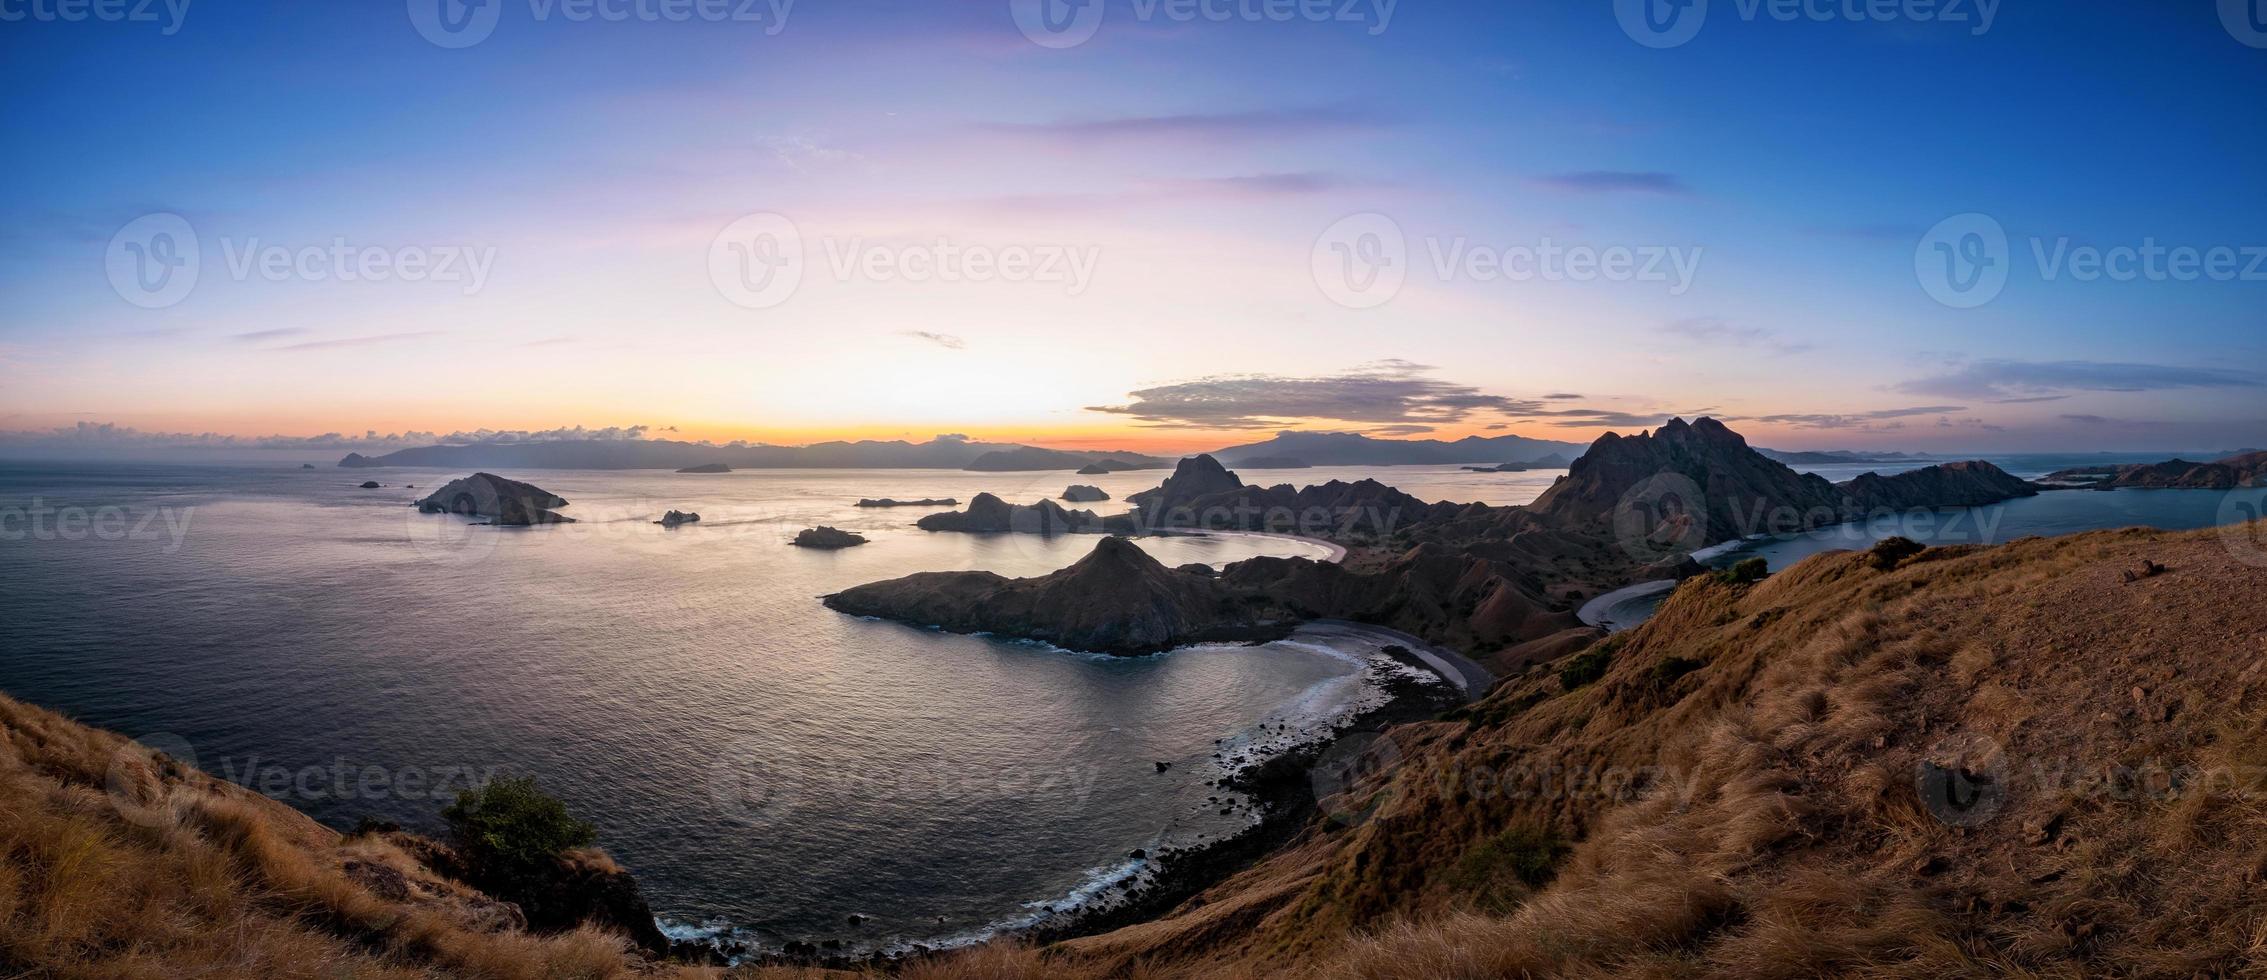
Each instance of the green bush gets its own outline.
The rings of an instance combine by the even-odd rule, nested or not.
[[[1875,569],[1886,570],[1894,569],[1905,559],[1918,554],[1926,549],[1925,545],[1903,536],[1892,536],[1877,542],[1870,551],[1871,557],[1870,563]]]
[[[480,789],[463,791],[443,813],[461,850],[480,872],[510,876],[540,869],[568,850],[587,846],[595,841],[595,828],[571,816],[562,802],[542,792],[531,777],[496,779]]]
[[[1505,830],[1467,850],[1448,875],[1450,886],[1470,894],[1483,910],[1500,913],[1510,910],[1522,895],[1549,882],[1571,847],[1558,834],[1538,826],[1523,824]]]
[[[1558,677],[1564,690],[1570,691],[1602,679],[1611,661],[1615,643],[1605,642],[1574,656],[1558,669]]]
[[[1669,657],[1657,662],[1649,671],[1649,678],[1653,687],[1657,689],[1666,689],[1682,677],[1706,665],[1698,660],[1676,657]]]
[[[1738,586],[1752,584],[1766,578],[1769,573],[1768,560],[1759,557],[1744,559],[1727,569],[1719,570],[1716,574],[1719,580],[1727,584]]]

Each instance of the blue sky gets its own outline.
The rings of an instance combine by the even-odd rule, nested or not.
[[[2036,4],[1953,8],[1811,2],[1783,21],[1770,6],[1713,0],[1691,40],[1665,49],[1638,43],[1608,3],[1103,3],[1090,39],[1049,48],[1019,29],[1014,2],[727,4],[755,19],[652,19],[663,0],[495,0],[492,33],[453,49],[421,36],[404,3],[268,5],[192,0],[178,21],[55,21],[52,5],[3,4],[6,168],[0,187],[0,431],[110,423],[143,433],[259,435],[647,425],[699,437],[781,441],[959,432],[1036,441],[1200,448],[1281,426],[1443,437],[1503,431],[1574,440],[1705,410],[1772,446],[1943,449],[2230,448],[2267,443],[2267,113],[2267,54],[2205,2]],[[735,296],[714,263],[746,214],[779,215],[803,251],[798,283],[783,295]],[[150,214],[178,215],[199,248],[195,285],[179,296],[128,296],[111,272],[147,253]],[[2038,258],[2155,246],[2233,262],[2221,275],[2114,279]],[[1984,254],[2006,279],[1944,303],[1935,244],[1966,245],[1978,214],[2007,244]],[[1556,249],[1629,255],[1663,273],[1488,272]],[[464,257],[446,272],[347,280],[328,253],[334,245],[402,269],[444,251]],[[1380,255],[1399,275],[1355,291],[1331,277]],[[1966,22],[1912,19],[1910,9],[1957,10]],[[996,267],[1008,255],[1039,257],[1020,275]]]

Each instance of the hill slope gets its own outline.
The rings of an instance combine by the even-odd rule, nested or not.
[[[1698,577],[1682,586],[1654,619],[1564,666],[1506,682],[1458,718],[1391,730],[1381,772],[1325,803],[1339,819],[1157,922],[1063,944],[1056,952],[1101,973],[1142,961],[1169,974],[1236,976],[1241,968],[1347,977],[1964,975],[2230,975],[2267,969],[2254,929],[2267,915],[2259,868],[2267,865],[2267,747],[2267,561],[2267,526],[2221,532],[2103,532],[1984,548],[1932,549],[1884,571],[1866,554],[1822,554],[1751,587]],[[2163,573],[2128,577],[2147,561]]]

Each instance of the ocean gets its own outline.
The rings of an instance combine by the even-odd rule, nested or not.
[[[499,529],[414,511],[409,502],[458,473],[430,470],[304,470],[290,466],[0,465],[0,690],[167,750],[345,829],[366,816],[432,832],[454,791],[492,774],[529,774],[598,828],[600,844],[635,872],[657,912],[679,936],[725,932],[759,944],[838,939],[850,950],[967,940],[1088,899],[1141,870],[1130,851],[1216,838],[1251,824],[1249,811],[1211,802],[1224,755],[1270,731],[1326,725],[1373,695],[1368,656],[1292,641],[1115,659],[842,616],[819,604],[821,594],[916,571],[979,568],[1017,576],[1043,573],[1082,558],[1096,537],[927,533],[909,526],[929,509],[858,509],[858,497],[968,497],[987,490],[1024,503],[1062,492],[1070,474],[976,474],[953,471],[541,472],[510,473],[568,498],[575,525]],[[1170,564],[1328,552],[1307,541],[1223,536],[1143,539],[1139,545]],[[789,547],[795,531],[821,523],[865,533],[872,543],[835,553]],[[1161,478],[1153,472],[1074,478],[1122,497]],[[650,523],[668,508],[700,512],[700,523],[668,530]]]

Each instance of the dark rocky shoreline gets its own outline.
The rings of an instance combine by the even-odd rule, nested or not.
[[[1158,918],[1189,899],[1253,865],[1316,825],[1321,812],[1311,775],[1317,762],[1351,739],[1372,736],[1394,725],[1435,719],[1463,704],[1455,681],[1398,647],[1384,650],[1394,662],[1422,671],[1423,679],[1388,673],[1377,680],[1388,700],[1341,721],[1292,746],[1235,769],[1216,782],[1221,788],[1244,794],[1259,821],[1239,832],[1200,843],[1162,848],[1146,855],[1154,865],[1116,898],[1091,903],[1045,922],[999,935],[1041,945],[1096,934]],[[734,942],[678,941],[671,945],[672,956],[689,961],[722,964],[850,969],[899,966],[946,954],[962,947],[915,944],[901,952],[876,951],[863,955],[845,955],[842,939],[792,941],[778,951],[759,951]]]

